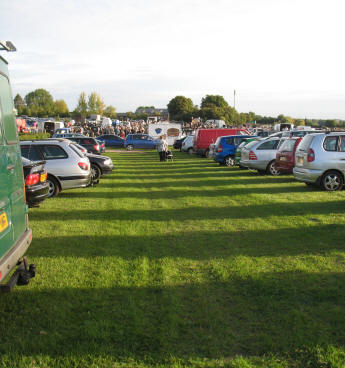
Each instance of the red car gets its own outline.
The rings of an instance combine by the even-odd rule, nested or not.
[[[275,166],[278,171],[286,173],[292,173],[295,165],[295,155],[296,149],[302,139],[302,137],[291,137],[293,138],[286,139],[279,149],[276,155]]]

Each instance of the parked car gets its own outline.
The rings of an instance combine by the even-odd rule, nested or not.
[[[186,138],[183,142],[181,147],[181,151],[185,152],[189,152],[187,153],[191,154],[193,153],[193,145],[194,135],[190,135],[186,137]]]
[[[235,154],[237,146],[242,143],[246,139],[252,137],[248,135],[232,135],[230,136],[222,136],[217,138],[215,145],[215,153],[214,160],[222,165],[231,166],[235,166]]]
[[[187,138],[185,137],[177,139],[174,141],[173,148],[176,149],[177,149],[181,151],[182,149],[182,145],[183,141]]]
[[[78,133],[54,133],[52,136],[52,138],[66,138],[68,139],[74,137],[86,137],[82,134]]]
[[[280,173],[275,166],[275,159],[279,144],[283,142],[287,138],[281,138],[275,137],[270,139],[262,140],[246,145],[242,150],[240,165],[247,168],[256,170],[260,173],[267,173],[273,175],[279,175]]]
[[[100,154],[101,152],[101,148],[99,143],[95,138],[91,137],[87,137],[83,136],[84,137],[69,137],[68,139],[77,143],[82,146],[86,148],[88,152],[96,154]]]
[[[96,137],[97,140],[102,141],[103,141],[106,147],[124,147],[124,139],[116,135],[106,134],[107,135],[103,135]]]
[[[295,165],[295,154],[297,146],[298,146],[302,139],[301,137],[292,137],[294,138],[289,138],[285,140],[281,146],[279,148],[276,154],[276,158],[275,165],[277,170],[281,172],[290,173],[292,173]]]
[[[216,142],[216,140],[219,136],[242,135],[249,135],[247,131],[243,129],[234,129],[223,128],[219,129],[197,129],[194,139],[193,149],[196,154],[203,156],[208,156],[209,145]]]
[[[252,142],[257,142],[257,141],[262,139],[262,137],[260,137],[256,136],[258,137],[253,137],[247,138],[236,148],[235,157],[235,165],[240,167],[241,168],[245,168],[240,165],[240,164],[242,149],[247,145]]]
[[[90,160],[71,145],[74,143],[64,139],[48,139],[46,140],[23,141],[20,143],[22,156],[32,161],[46,161],[46,168],[48,175],[47,181],[49,185],[49,192],[48,197],[55,197],[63,190],[89,186],[91,179]]]
[[[345,164],[345,132],[335,132],[327,134],[310,134],[305,136],[297,148],[295,156],[296,163],[293,173],[296,180],[304,182],[308,185],[312,184],[321,186],[325,191],[335,191],[340,190],[344,187]]]
[[[126,138],[124,145],[127,150],[132,150],[135,148],[155,149],[158,143],[158,141],[146,134],[128,134]]]
[[[0,148],[1,152],[0,169],[0,283],[0,291],[5,292],[9,292],[17,284],[23,285],[28,283],[30,278],[35,276],[35,266],[31,265],[27,269],[27,263],[23,257],[32,240],[32,231],[29,226],[27,206],[25,202],[25,195],[22,162],[19,147],[16,122],[14,114],[14,108],[9,77],[7,61],[0,56],[0,104],[1,108],[0,119]],[[0,42],[0,50],[15,51],[15,47],[9,42]],[[8,281],[4,284],[6,278],[16,266],[18,266]],[[3,304],[9,306],[4,299]]]

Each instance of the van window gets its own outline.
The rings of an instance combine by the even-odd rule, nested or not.
[[[0,105],[1,112],[4,128],[4,133],[6,140],[8,144],[17,144],[17,128],[13,113],[13,106],[11,98],[1,98]],[[0,89],[2,96],[11,96],[11,92],[8,80],[4,77],[0,75]]]
[[[323,146],[326,151],[337,151],[337,146],[338,136],[327,136],[324,141]]]
[[[55,145],[40,145],[40,149],[45,160],[56,159],[64,159],[68,157],[67,153],[59,146]]]

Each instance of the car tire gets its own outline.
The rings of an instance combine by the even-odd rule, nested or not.
[[[91,167],[91,169],[92,181],[95,182],[99,181],[100,177],[102,173],[101,174],[101,170],[96,164],[92,164]]]
[[[267,173],[271,175],[276,176],[280,175],[280,173],[276,168],[275,164],[275,160],[273,160],[268,164],[267,169]]]
[[[130,144],[125,148],[129,151],[132,151],[134,148],[135,147],[131,144]]]
[[[208,158],[209,158],[209,149],[207,149],[204,154],[205,157]]]
[[[225,159],[225,165],[229,167],[231,167],[235,166],[235,162],[234,157],[230,156],[227,156]]]
[[[58,181],[53,177],[48,175],[47,182],[49,186],[48,194],[48,198],[52,198],[58,196],[60,189]]]
[[[192,153],[193,155],[193,149],[191,146],[189,149],[188,147],[187,153],[191,155]]]
[[[322,177],[321,182],[321,188],[327,191],[336,191],[341,190],[344,184],[344,180],[342,176],[338,171],[333,170],[325,173]]]

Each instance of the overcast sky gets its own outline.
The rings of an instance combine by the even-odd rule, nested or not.
[[[295,117],[345,119],[344,24],[345,0],[91,0],[0,0],[1,27],[1,40],[11,40],[19,51],[3,55],[9,61],[14,95],[19,93],[23,96],[37,88],[47,89],[55,99],[64,99],[71,110],[75,108],[80,93],[96,91],[102,96],[106,104],[115,106],[118,112],[132,111],[141,104],[164,108],[175,95],[185,95],[198,105],[205,94],[221,94],[233,106],[233,90],[236,89],[236,109],[241,112],[253,111],[257,114],[275,116],[281,113]]]

